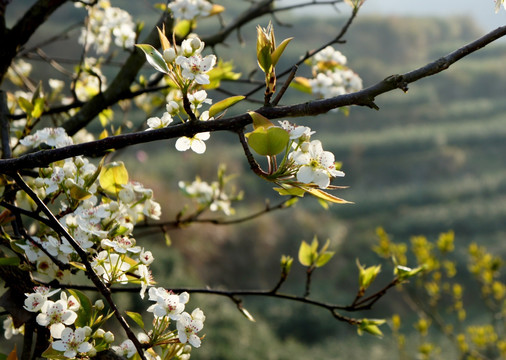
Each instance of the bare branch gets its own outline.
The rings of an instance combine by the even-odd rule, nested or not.
[[[496,29],[477,40],[443,57],[420,68],[404,74],[390,76],[374,85],[357,92],[326,99],[313,101],[295,105],[258,108],[256,112],[270,119],[290,117],[312,116],[325,113],[336,108],[353,105],[367,106],[371,108],[378,109],[373,100],[378,96],[396,89],[406,89],[408,84],[443,71],[464,57],[476,51],[506,35],[506,25]],[[210,131],[236,131],[241,130],[252,122],[250,115],[246,113],[240,115],[213,121],[188,122],[184,124],[178,124],[167,128],[121,135],[87,143],[74,145],[58,149],[40,151],[22,156],[18,158],[0,160],[0,171],[4,173],[26,168],[43,167],[55,161],[80,155],[89,156],[98,156],[111,149],[118,149],[132,145],[184,136],[191,136],[196,133]]]

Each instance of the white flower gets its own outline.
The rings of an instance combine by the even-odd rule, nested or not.
[[[101,246],[104,248],[113,248],[116,253],[124,254],[128,251],[132,253],[138,253],[142,250],[139,246],[135,246],[135,239],[124,236],[117,236],[113,240],[105,239],[101,240]]]
[[[58,148],[74,144],[72,138],[68,136],[63,128],[59,127],[57,128],[46,128],[39,130],[37,130],[34,134],[26,136],[26,137],[20,140],[20,143],[25,146],[31,146],[36,147],[43,143],[49,146]]]
[[[311,86],[312,92],[313,93],[317,95],[321,95],[323,97],[327,97],[330,88],[333,84],[333,80],[330,77],[323,73],[318,73],[315,79],[309,79],[309,85]]]
[[[118,355],[120,356],[124,356],[128,358],[132,357],[136,352],[136,349],[133,343],[130,339],[123,341],[123,343],[118,346],[112,346],[112,350]]]
[[[159,129],[164,128],[168,126],[169,124],[173,122],[172,116],[167,112],[165,112],[162,116],[162,118],[155,117],[151,117],[147,119],[147,124],[149,128],[146,130]]]
[[[204,133],[199,133],[192,137],[180,137],[176,142],[175,146],[178,151],[185,151],[191,148],[195,153],[201,154],[205,152],[206,148],[204,141],[210,139],[210,132],[202,132]]]
[[[155,317],[162,317],[167,316],[173,320],[177,320],[180,318],[180,314],[184,311],[185,305],[189,299],[189,295],[186,291],[178,295],[173,294],[162,288],[150,288],[148,293],[150,301],[156,301],[156,304],[151,305],[147,310],[149,312],[153,312]]]
[[[314,140],[309,143],[306,151],[299,150],[292,153],[291,156],[296,165],[301,165],[296,175],[298,181],[305,183],[314,183],[323,189],[327,188],[330,183],[330,177],[344,176],[344,172],[335,170],[334,155],[330,152],[324,151],[319,140]]]
[[[4,337],[8,340],[10,340],[14,335],[23,334],[24,334],[24,325],[18,328],[15,328],[14,326],[12,317],[10,315],[3,321],[4,333]]]
[[[191,80],[195,80],[198,84],[205,85],[210,83],[209,77],[206,73],[213,68],[216,62],[216,55],[208,55],[203,58],[199,55],[194,55],[187,58],[183,56],[178,56],[176,59],[176,64],[180,65],[182,69],[182,76],[186,79]]]
[[[74,331],[70,328],[65,328],[62,332],[61,336],[61,340],[54,341],[52,344],[53,349],[59,351],[64,351],[64,356],[71,359],[75,358],[78,353],[86,353],[92,350],[93,346],[89,342],[85,342],[86,334],[86,328],[78,328]]]
[[[345,65],[347,61],[347,59],[341,52],[336,50],[331,46],[328,46],[314,56],[314,62],[334,62],[338,64]]]
[[[99,253],[97,257],[93,260],[91,264],[95,270],[97,274],[103,278],[106,282],[111,283],[117,282],[122,283],[127,283],[128,279],[126,276],[126,272],[132,267],[126,262],[124,262],[122,257],[118,254],[114,253],[109,253],[104,250]]]
[[[73,311],[67,308],[67,302],[63,300],[59,300],[55,302],[49,300],[44,303],[44,305],[41,310],[41,313],[37,315],[36,320],[39,325],[49,327],[51,334],[52,338],[61,338],[63,330],[65,329],[65,325],[72,325],[77,318],[77,314]]]
[[[139,256],[140,261],[145,265],[149,265],[153,262],[154,258],[151,252],[149,251],[144,251],[144,249],[143,248]]]
[[[295,140],[300,138],[304,136],[305,138],[309,139],[310,136],[316,132],[310,130],[310,128],[309,127],[296,125],[286,120],[282,121],[279,121],[279,123],[284,130],[288,131],[290,138],[290,139]]]
[[[58,289],[51,291],[49,287],[40,286],[34,288],[35,293],[25,293],[26,298],[24,303],[24,307],[27,311],[34,312],[38,312],[42,308],[49,297],[57,293],[61,289]]]
[[[161,212],[161,208],[160,204],[156,202],[151,199],[147,199],[144,203],[143,214],[155,220],[160,220]]]
[[[177,322],[178,337],[181,343],[189,343],[193,346],[197,348],[201,346],[201,340],[197,334],[203,327],[203,322],[205,318],[202,311],[198,308],[193,311],[191,315],[186,312],[182,313],[180,317]]]
[[[78,311],[80,307],[80,303],[79,302],[73,295],[67,296],[68,295],[64,292],[61,292],[60,294],[60,298],[61,300],[66,302],[68,310],[74,311]]]
[[[203,103],[211,104],[212,103],[212,99],[208,99],[207,97],[207,93],[205,90],[201,90],[188,95],[188,99],[191,104],[192,111],[193,110],[195,110],[201,107]],[[204,120],[205,121],[208,119]]]

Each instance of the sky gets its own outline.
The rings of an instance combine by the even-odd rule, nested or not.
[[[501,26],[506,25],[506,9],[502,8],[498,13],[495,13],[495,4],[494,0],[366,0],[361,10],[361,13],[368,14],[397,15],[422,16],[448,16],[467,15],[473,17],[476,21],[485,31],[489,31]],[[282,0],[283,5],[294,4],[297,0]],[[322,7],[314,7],[312,10],[316,15],[322,12]],[[347,6],[342,4],[338,6],[341,9]],[[305,8],[300,11],[308,11],[309,8]]]

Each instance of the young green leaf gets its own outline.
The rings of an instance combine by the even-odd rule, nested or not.
[[[235,96],[227,98],[216,103],[212,105],[209,109],[209,117],[213,117],[217,114],[232,106],[245,98],[245,96],[239,95],[240,96]]]
[[[245,135],[248,139],[248,143],[252,149],[260,155],[267,156],[273,156],[278,154],[285,150],[289,140],[289,135],[287,131],[281,128],[275,126],[267,128],[258,128],[252,132]]]
[[[284,40],[278,45],[274,51],[271,56],[272,66],[276,66],[277,63],[280,57],[284,51],[289,42],[294,38],[292,37],[293,38],[288,38]]]
[[[300,246],[299,249],[298,256],[299,262],[304,266],[310,267],[313,263],[314,258],[316,254],[312,251],[312,249],[310,245],[304,241],[302,241]]]
[[[99,181],[100,185],[104,190],[107,193],[111,195],[117,196],[123,185],[128,184],[128,173],[125,166],[123,162],[114,162],[106,165],[102,167],[101,172],[99,176]]]
[[[142,315],[136,312],[126,311],[126,314],[138,325],[143,329],[144,329],[144,323],[142,317]]]
[[[152,46],[148,44],[136,44],[136,46],[142,50],[145,54],[147,60],[149,64],[153,66],[156,70],[166,74],[169,73],[169,69],[162,55]]]
[[[319,255],[315,265],[317,268],[323,266],[334,256],[335,252],[331,251],[326,251],[324,252],[323,252]]]
[[[256,129],[260,127],[266,128],[274,126],[274,125],[270,120],[258,113],[251,111],[247,113],[251,116],[251,117],[253,121],[253,128]]]

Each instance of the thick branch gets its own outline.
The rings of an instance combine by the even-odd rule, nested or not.
[[[42,25],[52,13],[68,0],[39,0],[33,5],[15,25],[11,30],[0,33],[0,42],[2,45],[2,50],[0,53],[0,83],[1,83],[5,74],[13,59],[19,50],[30,38],[40,25]]]
[[[41,151],[25,155],[15,159],[0,160],[0,172],[7,172],[27,168],[42,167],[59,160],[80,155],[91,156],[97,156],[111,149],[118,149],[137,144],[184,136],[191,136],[196,133],[210,131],[236,131],[244,127],[252,122],[250,115],[246,113],[232,117],[213,121],[191,122],[176,125],[161,129],[121,135],[83,144],[74,145],[58,149]],[[275,107],[264,107],[254,110],[269,119],[289,117],[297,117],[318,115],[343,106],[358,105],[378,108],[373,102],[377,96],[391,91],[398,88],[406,90],[408,84],[429,76],[439,73],[464,57],[476,51],[506,35],[506,25],[491,32],[477,40],[443,57],[420,68],[402,75],[393,75],[376,84],[357,92],[326,99],[313,101],[301,104]]]

